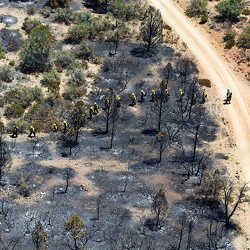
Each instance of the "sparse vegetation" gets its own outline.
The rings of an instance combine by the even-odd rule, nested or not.
[[[191,2],[189,6],[188,6],[186,10],[186,14],[190,17],[199,17],[205,15],[203,14],[207,12],[207,11],[206,7],[208,2],[208,0],[191,0]]]
[[[243,31],[239,36],[237,43],[237,45],[239,48],[250,49],[250,25],[247,25],[245,29]]]

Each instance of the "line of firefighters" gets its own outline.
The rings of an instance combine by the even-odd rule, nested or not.
[[[89,119],[91,120],[93,116],[94,115],[98,114],[99,110],[99,106],[95,101],[94,104],[90,107],[89,112]],[[225,104],[230,104],[232,97],[232,92],[228,89],[227,89]],[[134,92],[132,92],[131,97],[131,106],[135,106],[137,101],[137,100],[136,96]],[[31,125],[29,131],[30,131],[29,136],[30,137],[36,137],[36,131],[33,125]],[[152,89],[150,102],[155,102],[156,100],[156,93],[155,89]],[[104,109],[108,109],[109,108],[111,103],[109,98],[105,97],[104,102],[105,106]],[[18,134],[18,129],[16,125],[13,125],[13,129],[12,138],[16,138]],[[140,92],[140,102],[144,102],[146,94],[143,88]],[[203,89],[202,94],[201,104],[204,104],[206,101],[207,95],[205,91]],[[121,106],[120,101],[121,99],[119,95],[115,95],[116,101],[117,108]],[[63,131],[61,131],[65,134],[67,130],[68,126],[68,124],[64,119],[63,124]],[[56,123],[55,122],[52,126],[53,133],[54,132],[58,132],[58,127]],[[179,91],[179,95],[180,99],[184,96],[184,91],[180,87]],[[169,91],[167,87],[165,90],[165,95],[170,96]],[[196,97],[195,95],[193,98],[195,102]]]

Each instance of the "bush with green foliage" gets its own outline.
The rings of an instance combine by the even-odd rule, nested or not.
[[[1,43],[0,46],[0,60],[3,59],[5,59],[5,51],[3,49]]]
[[[25,110],[22,105],[18,104],[12,104],[8,105],[5,109],[4,114],[8,119],[14,118],[18,118],[22,116]]]
[[[11,71],[11,66],[9,65],[4,65],[0,66],[0,80],[4,82],[10,82],[14,79],[12,69]]]
[[[233,39],[229,40],[227,40],[224,48],[227,49],[231,49],[235,44],[235,40]]]
[[[207,11],[203,11],[205,12],[201,15],[201,19],[200,23],[203,24],[207,22],[208,20],[208,12]]]
[[[30,33],[28,39],[27,39],[23,48],[20,55],[20,62],[21,70],[25,73],[38,72],[42,72],[48,70],[51,66],[50,55],[52,48],[54,44],[54,38],[52,35],[48,26],[41,24],[33,28]]]
[[[70,9],[66,9],[58,8],[56,11],[54,18],[55,21],[61,23],[66,23],[64,24],[69,25],[75,21],[76,17]]]
[[[60,90],[60,86],[59,88],[61,81],[60,75],[57,71],[53,70],[52,71],[43,73],[43,77],[41,81],[41,84],[46,87],[52,92],[58,92]]]
[[[44,18],[48,18],[50,16],[51,12],[49,7],[48,6],[44,6],[40,11],[40,13]]]
[[[222,1],[216,5],[216,9],[220,14],[223,17],[228,19],[232,21],[235,21],[240,15],[243,11],[245,7],[246,3],[245,0],[224,0]]]
[[[71,0],[49,0],[49,3],[50,7],[55,8],[59,7],[64,8],[70,8],[70,4]]]
[[[145,12],[144,4],[140,1],[130,1],[125,3],[123,0],[112,0],[108,6],[107,10],[117,19],[119,19],[129,21],[136,19],[140,19],[143,18],[143,15]]]
[[[24,118],[19,118],[21,119],[14,120],[15,125],[17,126],[18,130],[19,133],[23,133],[27,130],[28,126],[28,123],[27,122],[22,119]],[[12,120],[8,122],[6,128],[6,129],[8,133],[12,133],[13,131],[13,120]]]
[[[22,86],[24,87],[16,88],[18,89],[13,89],[6,93],[5,100],[8,104],[20,104],[24,109],[31,105],[33,101],[40,102],[43,100],[43,97],[41,89],[38,87],[31,87],[33,88]]]
[[[247,16],[250,15],[250,9],[249,8],[245,8],[242,12],[242,14]]]
[[[112,28],[112,24],[106,20],[104,20],[100,17],[98,17],[92,18],[86,21],[83,21],[82,16],[80,20],[77,16],[77,22],[78,24],[70,28],[67,34],[67,40],[72,43],[79,43],[84,39],[95,39],[99,37],[100,38],[102,37],[104,32]]]
[[[207,11],[206,7],[208,2],[208,0],[192,0],[190,4],[187,8],[185,14],[186,12],[187,16],[192,17],[200,17],[203,13]]]
[[[9,65],[13,67],[15,66],[15,62],[16,61],[12,60],[10,62],[9,60]]]
[[[75,49],[74,53],[75,52],[76,57],[80,59],[89,60],[94,57],[94,53],[93,46],[92,44],[84,40],[80,43],[80,45]]]
[[[236,33],[230,26],[229,30],[228,28],[223,39],[225,43],[226,42],[229,40],[234,40],[236,36]]]
[[[86,94],[87,92],[87,91],[86,87],[82,86],[83,87],[75,87],[69,86],[71,87],[67,87],[62,95],[64,98],[64,99],[72,101],[76,99],[80,98]]]
[[[26,17],[24,20],[23,24],[22,25],[22,29],[28,34],[30,34],[31,30],[35,27],[41,24],[42,23],[38,20],[34,18],[32,18]]]
[[[82,68],[80,67],[75,68],[71,73],[71,76],[68,82],[71,85],[75,87],[79,87],[85,84],[86,82],[86,77],[84,72]]]
[[[239,36],[237,43],[237,45],[239,48],[250,49],[250,25],[247,25],[240,35]]]
[[[30,15],[34,15],[35,13],[36,12],[34,7],[29,8],[27,10],[27,14]]]
[[[56,54],[55,58],[54,63],[58,69],[62,69],[66,68],[71,64],[74,62],[75,58],[74,59],[74,54],[69,50],[65,51],[58,51]]]

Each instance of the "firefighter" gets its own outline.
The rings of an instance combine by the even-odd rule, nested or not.
[[[55,122],[52,126],[53,132],[58,132],[58,128],[56,123]]]
[[[11,138],[12,137],[13,138],[17,138],[18,134],[18,129],[15,124],[12,126],[13,130]]]
[[[226,102],[224,103],[229,104],[231,103],[232,96],[232,92],[228,89],[227,88],[226,98]]]
[[[94,113],[97,114],[98,114],[99,110],[98,112],[98,108],[99,108],[97,103],[95,101],[94,103],[94,107],[93,105],[94,109]]]
[[[91,121],[94,113],[94,106],[91,106],[89,110],[89,118]]]
[[[29,137],[32,137],[32,134],[35,138],[36,136],[35,127],[34,129],[33,125],[31,125],[30,128],[30,132]]]
[[[169,91],[167,87],[165,90],[165,93],[168,97],[169,95]]]
[[[121,106],[120,101],[120,96],[118,95],[116,95],[116,103],[118,108]]]
[[[202,97],[201,104],[204,104],[206,101],[207,95],[204,89],[202,92]]]
[[[156,97],[156,93],[154,89],[152,89],[151,96],[151,100],[149,101],[154,102]]]
[[[65,135],[68,127],[68,125],[65,119],[63,122],[63,132]]]
[[[184,93],[182,89],[183,88],[179,88],[179,94],[181,98],[183,97]]]
[[[144,91],[145,90],[141,90],[140,94],[141,92],[141,98],[140,102],[144,102],[144,98],[146,95]]]
[[[132,101],[131,105],[134,106],[136,105],[136,96],[134,92],[131,94],[131,101]]]

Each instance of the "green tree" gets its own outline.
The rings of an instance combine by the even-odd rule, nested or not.
[[[236,20],[240,15],[244,9],[246,4],[245,0],[224,0],[216,5],[216,9],[220,14],[222,16],[232,21]]]
[[[32,233],[32,240],[36,250],[40,250],[49,248],[48,247],[47,240],[47,232],[44,230],[42,225],[40,221],[39,221],[36,226]]]
[[[54,38],[51,33],[48,26],[41,24],[36,26],[36,27],[32,29],[20,55],[20,62],[21,70],[26,73],[35,72],[42,72],[48,69],[50,65],[50,55],[52,47],[54,43]]]
[[[75,250],[79,250],[83,249],[87,242],[87,240],[86,236],[87,232],[85,228],[84,224],[81,220],[79,216],[73,216],[68,219],[69,220],[65,223],[64,227],[66,231],[67,231],[69,236],[73,241],[73,249],[68,243],[69,248]]]
[[[111,12],[114,17],[118,19],[122,19],[122,20],[126,19],[127,7],[125,3],[124,4],[123,0],[112,0],[109,6],[108,7],[108,11]]]
[[[151,48],[162,42],[163,37],[162,33],[163,31],[163,22],[160,11],[155,9],[154,7],[150,6],[147,10],[145,14],[144,19],[141,24],[141,36],[146,45],[147,52],[149,52]]]
[[[70,121],[71,119],[71,124],[74,130],[75,134],[75,143],[79,142],[78,141],[79,131],[82,127],[84,127],[87,121],[87,109],[86,104],[82,101],[78,101],[74,106],[72,111],[71,114]]]

